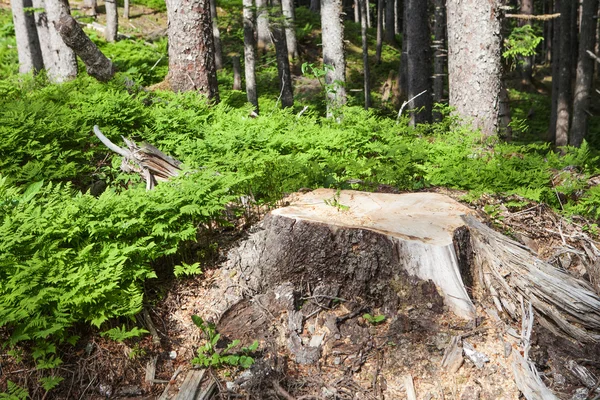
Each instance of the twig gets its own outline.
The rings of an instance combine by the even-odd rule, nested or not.
[[[150,71],[152,71],[160,62],[163,58],[165,56],[161,56],[154,64],[151,68]]]
[[[79,400],[81,400],[83,399],[85,394],[88,389],[92,384],[95,381],[96,377],[95,375],[90,382],[84,390],[79,398]]]
[[[400,123],[399,122],[400,117],[404,108],[410,103],[417,98],[427,92],[427,90],[425,90],[420,93],[416,95],[410,99],[406,101],[404,101],[398,113],[397,120],[396,124]]]
[[[300,118],[305,111],[310,107],[306,106],[297,114],[297,118]]]
[[[160,338],[147,309],[143,308],[142,315],[146,325],[151,334],[153,343],[158,344],[160,344]]]
[[[130,154],[129,153],[128,151],[118,146],[113,143],[105,136],[103,134],[100,130],[98,125],[95,125],[93,128],[94,133],[106,147],[124,157],[128,158]]]
[[[553,14],[534,15],[528,14],[505,14],[506,19],[507,18],[511,18],[525,20],[538,20],[545,21],[558,18],[562,14],[558,13]]]
[[[592,51],[588,50],[586,51],[589,56],[597,62],[600,63],[600,57],[593,53]]]
[[[271,382],[273,387],[278,394],[287,400],[296,400],[296,398],[294,397],[283,388],[276,380],[272,380]]]
[[[408,374],[410,375],[406,375],[404,379],[404,383],[408,400],[417,400],[416,392],[414,386],[412,375]]]

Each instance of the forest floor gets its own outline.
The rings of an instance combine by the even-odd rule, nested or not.
[[[277,366],[275,376],[265,376],[263,387],[244,388],[241,370],[229,367],[213,371],[223,398],[292,399],[406,399],[407,377],[411,377],[419,399],[519,399],[519,394],[506,359],[501,330],[489,319],[483,317],[475,326],[455,317],[445,309],[436,293],[430,293],[431,299],[420,302],[426,307],[413,306],[400,311],[397,317],[373,325],[359,313],[340,326],[341,339],[327,348],[315,365],[300,365],[295,362],[280,341],[272,343],[261,342],[255,361]],[[147,290],[147,314],[152,322],[140,316],[138,324],[147,328],[153,327],[157,335],[120,343],[101,336],[98,331],[85,326],[77,328],[80,339],[76,347],[65,346],[59,371],[64,382],[47,397],[41,387],[30,393],[31,398],[98,399],[107,397],[156,398],[164,393],[172,399],[180,388],[203,339],[202,333],[192,322],[192,314],[208,318],[211,314],[206,296],[214,284],[218,269],[227,260],[227,251],[245,237],[248,225],[258,220],[265,210],[257,210],[252,221],[240,221],[235,228],[216,229],[213,236],[205,239],[207,249],[217,242],[219,251],[210,253],[202,275],[186,279],[162,279]],[[589,267],[600,261],[591,249],[591,245],[600,246],[597,231],[590,230],[591,223],[581,218],[566,219],[546,206],[515,197],[488,196],[480,198],[473,206],[498,229],[531,248],[539,257],[585,280]],[[596,377],[600,377],[600,347],[585,348],[558,338],[540,329],[541,334],[534,335],[532,357],[540,369],[545,383],[563,399],[574,398],[575,391],[586,386],[566,369],[567,360],[555,352],[560,347],[568,357],[587,367]],[[144,40],[156,39],[166,33],[166,14],[141,5],[132,5],[130,20],[121,22],[119,33]],[[468,360],[456,373],[443,372],[440,363],[451,338],[458,335],[469,341],[478,351],[487,355],[490,360],[480,369]],[[21,361],[15,354],[1,358],[0,380],[37,381],[35,366]],[[323,331],[327,313],[339,316],[352,314],[354,310],[341,304],[316,314],[305,326],[311,334]],[[309,98],[321,90],[318,79],[301,75],[296,65],[297,95]],[[517,115],[528,119],[528,113],[542,113],[546,106],[540,98],[514,92],[511,97],[528,104]],[[317,59],[318,49],[310,45],[310,33],[300,47],[307,59]],[[384,62],[379,68],[380,82],[377,91],[384,88],[391,65]],[[431,189],[461,200],[465,193],[446,189]],[[350,75],[356,75],[360,69],[357,59],[349,63]],[[83,16],[79,2],[71,4],[75,15]],[[97,22],[102,25],[105,21],[101,7]],[[391,188],[381,186],[380,191],[394,192]],[[218,10],[225,20],[229,16],[222,10]],[[227,29],[238,29],[232,21]],[[569,171],[557,171],[557,175],[573,173]],[[7,0],[1,0],[0,6],[8,6]],[[275,327],[280,321],[275,317],[272,322]],[[518,202],[518,207],[506,206]],[[228,394],[227,387],[235,390]]]

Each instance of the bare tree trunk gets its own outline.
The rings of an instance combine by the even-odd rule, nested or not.
[[[282,10],[286,21],[285,26],[285,33],[289,59],[298,59],[298,52],[296,36],[295,29],[295,19],[294,0],[282,0]]]
[[[533,55],[528,57],[523,57],[522,64],[519,64],[523,84],[531,84],[532,80],[533,65],[534,59]],[[521,0],[521,6],[520,13],[526,15],[533,15],[533,0]],[[520,20],[519,26],[532,24],[530,20]]]
[[[499,5],[497,1],[464,0],[460,2],[451,1],[447,2],[448,48],[448,60],[450,103],[463,118],[472,119],[475,127],[480,128],[483,134],[487,136],[496,134],[500,127],[500,105],[498,99],[502,89],[501,72],[501,45],[499,13]]]
[[[578,61],[577,67],[573,111],[572,129],[569,144],[579,147],[583,141],[588,129],[588,117],[587,113],[589,108],[594,67],[594,61],[586,52],[594,50],[596,23],[593,18],[597,14],[598,8],[598,0],[583,0],[582,7],[582,14],[580,35]]]
[[[169,72],[167,76],[168,81],[173,91],[178,92],[196,90],[215,102],[219,101],[218,85],[214,57],[214,48],[209,0],[167,0],[168,28],[168,40]]]
[[[546,65],[551,65],[552,59],[553,32],[554,20],[550,19],[544,23],[544,32],[545,54],[544,61]],[[545,0],[544,6],[545,4],[544,13],[547,14],[551,14],[553,10],[553,0]]]
[[[88,15],[90,15],[96,17],[97,15],[97,0],[84,0],[84,8],[88,9]]]
[[[130,0],[124,0],[124,11],[123,18],[127,20],[129,19],[130,11]]]
[[[370,28],[372,27],[371,18],[371,14],[370,3],[368,0],[367,5],[367,24],[368,28]]]
[[[217,70],[223,69],[222,45],[221,47],[220,32],[218,26],[217,12],[216,5],[216,0],[210,0],[210,8],[212,23],[212,29],[214,41],[215,57],[215,66]]]
[[[285,32],[282,8],[280,0],[272,0],[271,14],[270,17],[271,22],[270,26],[275,46],[279,81],[281,103],[284,108],[293,106],[293,89],[291,80],[291,76]]]
[[[269,28],[269,17],[268,4],[267,0],[255,0],[257,12],[256,24],[257,36],[257,44],[259,52],[265,52],[268,46],[272,43]]]
[[[384,16],[385,0],[378,0],[377,5],[377,25],[376,48],[376,63],[379,65],[381,62],[381,56],[383,40],[383,24]]]
[[[320,0],[310,0],[310,6],[309,8],[311,12],[316,13],[320,13],[321,4]]]
[[[343,25],[341,20],[342,6],[341,0],[322,0],[321,19],[323,51],[323,63],[328,69],[325,76],[325,82],[330,88],[327,92],[327,110],[328,117],[333,117],[334,111],[346,103],[345,74],[344,36]]]
[[[402,0],[395,0],[395,4],[394,8],[395,14],[395,34],[399,36],[402,32],[402,11],[403,9],[402,4]]]
[[[106,41],[110,42],[114,42],[117,40],[118,30],[118,15],[117,4],[116,0],[105,0],[106,16],[106,24],[105,37]]]
[[[572,75],[571,71],[572,61],[572,37],[571,39],[572,29],[571,25],[573,21],[572,16],[573,7],[571,1],[567,0],[560,0],[560,43],[559,76],[556,111],[556,131],[555,144],[558,146],[565,146],[568,142],[570,111],[572,96],[571,84],[572,82]]]
[[[255,23],[253,7],[253,0],[243,0],[243,14],[244,36],[244,47],[245,69],[245,80],[247,96],[249,102],[254,105],[255,111],[258,115],[259,110],[258,103],[255,70],[255,48],[254,27]]]
[[[402,44],[400,60],[400,64],[398,72],[398,94],[397,103],[401,103],[403,101],[407,99],[407,86],[408,64],[407,59],[408,57],[406,52],[408,47],[407,42],[407,32],[406,30],[407,26],[406,22],[407,18],[406,12],[407,8],[405,4],[403,4],[403,22],[402,29],[403,27],[402,38]]]
[[[597,14],[597,16],[596,39],[594,52],[596,55],[600,54],[600,7]],[[595,64],[594,76],[594,80],[598,80],[600,77],[600,66],[599,64]]]
[[[371,106],[370,85],[370,75],[368,55],[367,21],[366,17],[367,9],[367,0],[358,0],[360,5],[361,25],[362,46],[363,60],[363,65],[364,91],[365,101],[364,108],[368,110]]]
[[[385,0],[385,32],[384,39],[387,43],[391,44],[395,43],[395,18],[394,7],[395,3],[394,0]],[[425,3],[428,1],[421,0]]]
[[[556,141],[556,132],[557,110],[559,87],[560,63],[560,39],[561,27],[560,20],[553,20],[552,45],[552,87],[551,110],[549,133],[548,140],[554,144]],[[554,0],[554,13],[560,13],[560,2],[566,0]]]
[[[77,77],[77,63],[75,54],[63,41],[60,35],[55,28],[55,24],[63,14],[70,14],[70,10],[67,2],[62,0],[33,0],[33,6],[37,9],[44,9],[44,11],[39,11],[34,14],[45,68],[50,81],[57,83],[63,82]]]
[[[33,5],[31,0],[11,0],[11,6],[16,40],[19,63],[19,73],[27,73],[31,72],[36,73],[44,68],[43,59],[35,22],[34,16],[32,11],[26,11],[27,8],[31,9]]]
[[[354,22],[356,23],[360,23],[361,21],[361,8],[360,1],[358,0],[354,0],[353,6],[354,14]]]
[[[237,90],[240,91],[242,90],[241,77],[241,72],[240,57],[241,56],[237,55],[232,56],[233,73],[234,77],[233,82],[233,90]]]
[[[434,34],[435,39],[434,46],[435,50],[434,57],[433,93],[433,101],[439,103],[443,101],[444,97],[446,57],[446,19],[445,0],[435,0],[435,11]],[[437,115],[435,119],[439,119],[441,116]]]
[[[86,66],[88,74],[103,82],[109,81],[115,75],[115,69],[112,63],[87,36],[74,18],[68,14],[64,14],[56,24],[56,28],[67,46],[69,46],[82,60]]]
[[[408,98],[413,100],[409,107],[419,110],[411,113],[411,120],[410,122],[412,126],[423,123],[431,122],[432,112],[432,105],[431,84],[430,80],[431,72],[431,52],[428,15],[428,2],[420,0],[406,0],[405,5],[407,12],[411,17],[406,21],[407,33],[407,49],[408,73],[407,80]],[[424,90],[427,93],[421,94]]]

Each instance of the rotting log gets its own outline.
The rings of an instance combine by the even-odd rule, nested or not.
[[[314,290],[327,288],[331,291],[325,298],[358,299],[393,315],[401,304],[415,297],[410,291],[425,290],[417,282],[433,282],[448,309],[464,319],[474,319],[476,312],[473,301],[480,302],[491,297],[497,309],[518,321],[521,301],[530,302],[541,323],[555,333],[584,342],[595,342],[600,340],[600,299],[588,283],[577,279],[539,259],[524,246],[493,230],[477,220],[470,209],[446,196],[434,193],[412,193],[400,195],[319,189],[296,197],[289,206],[272,211],[253,230],[248,239],[230,253],[228,262],[223,271],[223,292],[213,309],[218,320],[227,312],[239,322],[252,306],[242,299],[262,295],[267,296],[263,305],[271,302],[273,294],[266,294],[283,284],[289,283],[302,291],[308,286]]]
[[[64,14],[60,18],[55,26],[65,44],[74,51],[77,56],[79,56],[86,66],[88,74],[100,81],[105,82],[111,80],[116,71],[114,65],[98,48],[85,33],[74,18],[68,14]]]
[[[93,129],[94,133],[103,144],[111,150],[122,156],[121,170],[125,172],[134,172],[140,174],[146,183],[147,190],[151,190],[158,182],[163,182],[173,177],[178,176],[181,170],[182,163],[176,159],[165,154],[151,144],[143,143],[140,147],[132,140],[122,137],[128,148],[122,148],[113,143],[102,133],[96,124]]]

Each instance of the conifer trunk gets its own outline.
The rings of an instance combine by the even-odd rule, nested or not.
[[[435,39],[434,46],[435,50],[434,57],[433,93],[433,101],[440,104],[444,98],[445,75],[446,59],[446,19],[445,0],[435,0],[435,12],[434,35]]]
[[[293,106],[293,89],[291,79],[291,74],[285,32],[281,1],[279,0],[272,0],[270,26],[273,37],[273,41],[275,46],[278,71],[280,93],[281,103],[284,108]]]
[[[130,0],[124,0],[124,9],[123,18],[127,20],[129,19],[130,11]]]
[[[598,9],[598,0],[583,0],[582,5],[580,36],[576,77],[571,136],[569,142],[571,145],[579,147],[583,141],[588,129],[588,115],[590,102],[591,90],[594,67],[594,60],[587,53],[587,51],[593,51],[595,43],[595,37],[596,23],[594,19]]]
[[[377,5],[377,31],[376,29],[377,34],[376,39],[376,63],[379,65],[381,62],[381,56],[383,40],[383,28],[384,10],[385,0],[378,0]]]
[[[258,105],[255,70],[255,60],[256,56],[255,51],[255,43],[254,32],[255,20],[252,0],[243,0],[244,51],[245,67],[245,82],[248,101],[254,106],[254,110],[258,115],[259,109]]]
[[[571,101],[572,95],[571,83],[572,75],[571,71],[572,63],[572,36],[573,6],[570,0],[560,0],[560,38],[559,77],[556,110],[556,133],[555,142],[556,146],[564,146],[568,144],[569,125]]]
[[[223,64],[222,47],[220,37],[220,33],[218,25],[218,21],[216,5],[216,0],[210,0],[210,7],[212,23],[213,34],[215,54],[215,66],[217,70],[223,69]]]
[[[167,78],[173,91],[178,92],[196,90],[205,95],[212,100],[218,102],[219,98],[217,78],[214,57],[214,47],[209,0],[167,0],[167,11],[169,23],[168,28],[169,54],[169,72]]]
[[[534,58],[532,55],[527,57],[523,57],[522,64],[519,65],[522,81],[525,84],[531,84],[533,71],[533,66]],[[521,0],[521,4],[520,13],[526,15],[533,15],[533,0]],[[525,20],[520,20],[519,26],[532,25],[531,21]]]
[[[242,90],[241,77],[241,73],[240,58],[238,55],[234,55],[233,57],[232,55],[232,63],[234,79],[233,80],[233,90],[238,90],[238,91]]]
[[[298,50],[295,29],[295,19],[294,0],[282,0],[282,10],[286,21],[285,26],[285,31],[286,41],[288,52],[289,58],[293,60],[298,58]]]
[[[87,14],[92,16],[95,17],[97,16],[97,0],[84,0],[84,8],[88,9],[87,10]]]
[[[405,5],[407,12],[410,17],[406,22],[407,32],[407,60],[408,74],[407,79],[408,99],[414,99],[410,107],[419,110],[411,113],[411,125],[423,123],[431,122],[432,112],[432,100],[430,76],[431,76],[431,52],[428,17],[428,2],[420,0],[406,0]],[[424,90],[426,93],[420,95]]]
[[[37,72],[44,68],[43,60],[34,17],[33,12],[24,10],[27,8],[33,8],[32,0],[12,0],[11,5],[19,62],[19,73]]]
[[[105,0],[106,16],[106,23],[105,38],[107,42],[113,42],[117,41],[118,29],[118,15],[117,4],[116,0]]]
[[[394,7],[395,3],[394,0],[385,0],[385,34],[384,39],[387,43],[391,44],[395,43],[395,16]],[[422,2],[427,3],[427,0]]]
[[[551,109],[549,132],[548,140],[554,144],[556,141],[556,132],[557,110],[559,87],[560,63],[560,39],[561,27],[560,20],[556,19],[552,22],[553,27],[552,34],[552,86]],[[554,13],[560,13],[560,2],[569,0],[554,0]]]
[[[361,5],[359,0],[354,0],[353,4],[354,18],[354,22],[356,23],[360,23],[361,21]]]
[[[448,50],[449,98],[450,103],[462,117],[473,121],[475,127],[480,128],[483,134],[488,136],[496,134],[500,127],[500,104],[499,100],[502,89],[501,72],[501,40],[499,14],[501,5],[499,1],[463,0],[463,1],[447,1]],[[406,18],[405,25],[410,20]]]
[[[309,8],[311,12],[316,13],[320,13],[321,4],[320,0],[310,0],[310,6]]]
[[[361,27],[362,44],[363,62],[363,71],[364,87],[363,87],[365,99],[364,108],[368,110],[371,106],[370,85],[370,72],[368,56],[368,49],[367,26],[367,20],[366,16],[367,10],[367,0],[358,0],[360,5]]]
[[[342,0],[322,0],[321,19],[323,51],[323,64],[328,67],[325,77],[325,82],[330,88],[327,92],[327,101],[328,117],[332,117],[334,111],[346,103],[345,76],[344,33],[341,19],[342,9]]]
[[[256,7],[257,13],[256,21],[257,39],[257,47],[260,52],[265,52],[268,46],[272,43],[269,28],[269,17],[268,4],[267,0],[255,0]]]

